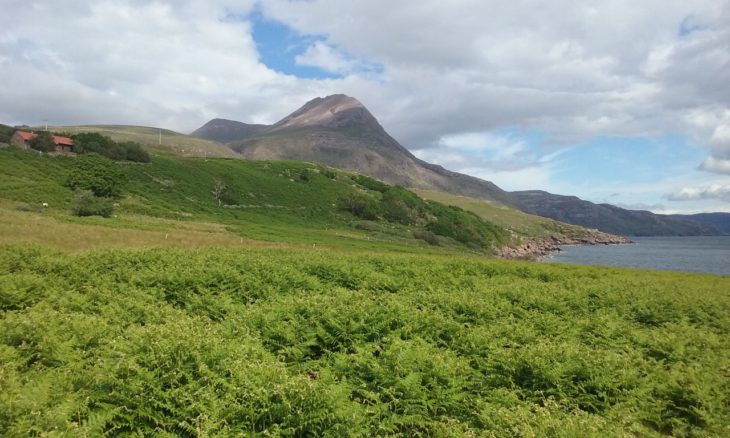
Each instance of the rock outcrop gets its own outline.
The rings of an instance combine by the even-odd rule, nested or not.
[[[557,237],[525,239],[520,245],[504,247],[497,252],[498,256],[509,259],[527,259],[531,260],[547,256],[556,251],[560,251],[560,246],[571,245],[602,245],[625,244],[633,243],[631,240],[623,236],[613,235],[595,230],[591,230],[589,234],[579,237],[565,236]]]

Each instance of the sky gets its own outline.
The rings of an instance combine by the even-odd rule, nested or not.
[[[274,123],[313,98],[343,92],[360,100],[392,135],[419,158],[491,181],[508,190],[539,189],[656,213],[730,212],[730,0],[632,0],[592,1],[380,0],[126,0],[66,1],[0,0],[5,19],[0,31],[0,123],[38,125],[46,121],[52,125],[108,123],[158,126],[189,133],[215,116],[251,123]]]

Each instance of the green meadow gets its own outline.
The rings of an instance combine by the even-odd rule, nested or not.
[[[308,163],[191,158],[156,152],[148,164],[116,163],[126,181],[111,218],[72,216],[75,193],[65,185],[76,158],[46,155],[0,148],[0,436],[117,436],[510,436],[535,437],[676,436],[711,437],[730,435],[730,277],[498,260],[490,256],[496,246],[510,244],[512,233],[540,236],[554,225],[490,206],[462,204],[479,215],[414,198],[409,194],[351,174]],[[227,187],[219,205],[212,192],[219,181]],[[452,204],[477,202],[469,200],[435,199]]]

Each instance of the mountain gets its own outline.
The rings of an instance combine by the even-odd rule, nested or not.
[[[730,213],[720,212],[714,213],[704,213],[689,215],[670,215],[670,217],[679,219],[688,220],[709,224],[726,234],[730,235]]]
[[[705,235],[723,235],[722,231],[711,224],[685,218],[656,214],[646,211],[624,209],[608,204],[597,204],[572,196],[567,196],[552,194],[544,191],[532,190],[510,192],[517,205],[522,211],[589,228],[594,228],[608,233],[624,235],[641,236],[682,236]]]
[[[231,120],[217,118],[211,120],[201,127],[194,131],[191,135],[205,139],[215,141],[222,143],[227,143],[232,141],[245,139],[261,133],[271,126],[267,125],[255,124],[248,124]]]
[[[370,112],[357,99],[341,94],[320,98],[315,98],[283,119],[251,136],[248,131],[241,129],[241,138],[227,142],[228,146],[248,159],[261,160],[291,160],[315,162],[338,168],[350,170],[374,177],[391,184],[396,184],[406,187],[442,191],[454,194],[481,198],[509,205],[513,203],[510,195],[492,183],[481,179],[453,172],[418,159],[389,135]],[[199,136],[208,139],[225,138],[226,134],[233,132],[232,124],[211,122],[194,132]]]

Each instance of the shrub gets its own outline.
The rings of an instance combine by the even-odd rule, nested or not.
[[[505,241],[507,237],[507,233],[501,227],[483,220],[474,214],[453,206],[446,206],[435,203],[429,203],[431,210],[435,216],[434,220],[426,226],[427,230],[442,236],[449,237],[472,247],[486,247],[490,243],[497,243]]]
[[[97,153],[106,156],[108,152],[107,152],[114,142],[109,138],[97,133],[81,133],[73,136],[74,144],[73,151],[80,154],[87,153]]]
[[[440,243],[437,236],[433,232],[425,230],[414,230],[413,233],[414,238],[424,241],[431,245],[439,245]]]
[[[340,209],[347,211],[360,218],[368,220],[374,220],[378,218],[379,209],[376,201],[368,196],[359,194],[351,194],[340,199]]]
[[[149,154],[144,150],[140,144],[133,142],[125,142],[119,143],[114,141],[110,138],[97,133],[81,133],[73,136],[74,142],[74,152],[79,154],[96,153],[116,161],[128,160],[138,162],[150,162]]]
[[[354,182],[363,187],[370,190],[377,191],[383,193],[387,191],[390,186],[382,182],[370,177],[363,175],[356,175],[352,177]]]
[[[120,195],[124,181],[124,175],[112,161],[95,153],[88,153],[77,158],[65,184],[72,189],[77,190],[90,190],[95,196],[102,197],[116,197]]]
[[[30,140],[28,143],[31,148],[43,152],[51,152],[55,150],[55,143],[53,139],[53,135],[49,132],[45,131],[42,131],[37,133],[36,137]]]
[[[94,216],[111,217],[113,210],[113,201],[108,198],[96,197],[91,191],[86,190],[77,192],[75,200],[72,209],[73,214],[77,216]]]
[[[16,130],[15,128],[5,125],[0,124],[0,143],[10,143],[10,140],[12,136]]]
[[[145,150],[144,150],[140,144],[132,142],[126,142],[122,144],[126,151],[126,159],[129,161],[146,163],[151,161],[149,153]]]
[[[415,194],[399,186],[394,186],[388,188],[383,194],[381,201],[381,207],[384,218],[390,221],[406,225],[415,225],[424,214],[427,204]]]
[[[311,180],[313,176],[314,172],[310,169],[306,168],[299,173],[299,179],[302,181],[307,182]]]

